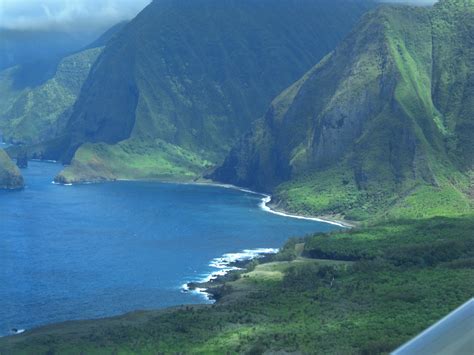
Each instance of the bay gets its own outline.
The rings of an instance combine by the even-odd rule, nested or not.
[[[32,161],[23,172],[27,187],[22,191],[0,193],[0,335],[5,335],[13,328],[24,329],[67,320],[97,318],[116,315],[135,310],[154,309],[178,305],[210,302],[202,295],[183,292],[182,285],[187,282],[201,280],[214,271],[211,261],[227,253],[238,253],[249,249],[281,247],[289,237],[333,230],[338,226],[315,221],[284,217],[267,212],[260,207],[262,195],[216,186],[176,184],[153,182],[121,182],[64,186],[52,184],[51,180],[62,167],[58,164]]]

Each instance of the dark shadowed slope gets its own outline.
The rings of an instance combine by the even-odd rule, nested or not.
[[[0,91],[2,98],[0,105],[0,128],[5,140],[13,143],[34,144],[55,137],[66,124],[71,108],[75,101],[92,65],[103,49],[99,47],[82,51],[62,59],[54,70],[54,74],[48,79],[40,84],[18,88],[15,83],[25,66],[13,67],[0,72]],[[38,70],[38,63],[35,63],[36,68],[32,70]]]
[[[116,33],[122,29],[125,23],[121,23],[114,26],[85,48],[81,50],[63,57],[31,62],[6,69],[0,72],[0,120],[0,130],[5,140],[12,143],[35,144],[53,138],[64,129],[70,115],[72,107],[88,74],[90,69],[105,45]]]
[[[97,62],[83,88],[66,131],[70,140],[64,161],[69,162],[77,148],[86,142],[105,144],[83,146],[77,153],[71,169],[67,169],[59,180],[75,181],[122,177],[140,178],[173,176],[187,178],[199,175],[209,166],[221,160],[239,135],[250,127],[251,122],[262,115],[273,97],[299,77],[317,61],[334,48],[357,20],[373,3],[365,1],[357,1],[227,0],[170,1],[155,1],[135,18],[108,46]]]

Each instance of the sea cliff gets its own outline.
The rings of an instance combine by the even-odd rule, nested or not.
[[[21,189],[24,185],[24,181],[20,171],[7,154],[3,149],[0,149],[0,189],[6,189],[10,190]]]

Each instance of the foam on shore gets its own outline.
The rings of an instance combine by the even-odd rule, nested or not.
[[[31,159],[29,160],[34,162],[49,163],[53,163],[55,164],[59,162],[57,160],[43,159]]]
[[[263,210],[270,213],[285,217],[300,219],[304,220],[308,220],[325,223],[345,228],[348,228],[348,226],[342,223],[330,220],[314,217],[309,217],[298,215],[277,211],[269,207],[268,205],[271,201],[271,196],[269,195],[264,195],[266,196],[262,198],[260,205],[258,206]]]
[[[238,262],[249,261],[256,258],[260,258],[270,254],[275,254],[280,250],[275,248],[258,248],[256,249],[248,249],[235,253],[227,253],[220,257],[212,259],[208,266],[217,269],[204,277],[194,282],[199,283],[206,283],[216,279],[219,277],[224,276],[231,271],[236,270],[240,270],[242,269],[232,264]],[[205,297],[205,299],[211,302],[214,302],[210,293],[208,293],[206,288],[198,288],[190,289],[188,283],[181,286],[182,292],[188,292],[198,294]]]
[[[259,207],[266,212],[270,213],[284,217],[293,218],[304,220],[308,220],[313,221],[334,225],[345,228],[350,228],[350,226],[341,222],[335,221],[328,219],[321,218],[315,217],[310,217],[278,211],[277,211],[268,206],[272,199],[271,195],[259,192],[229,184],[224,184],[209,182],[199,183],[201,182],[193,182],[187,184],[200,185],[205,185],[218,187],[237,190],[243,192],[252,194],[262,196],[261,203],[260,201]]]
[[[53,181],[50,183],[54,185],[65,186],[73,186],[73,184],[71,183],[59,183],[53,180]]]
[[[262,196],[261,203],[260,201],[259,207],[266,212],[281,216],[283,217],[294,218],[302,220],[307,220],[330,224],[338,226],[344,228],[350,228],[350,225],[340,222],[328,219],[321,218],[315,217],[310,217],[294,214],[279,211],[275,210],[268,206],[272,199],[270,195],[264,193],[253,191],[249,189],[244,188],[229,184],[223,184],[211,182],[174,182],[160,181],[166,183],[177,183],[185,185],[192,185],[211,186],[229,189],[237,190],[246,193]],[[137,180],[131,179],[118,179],[115,181],[135,181]],[[61,185],[69,186],[73,184],[67,184],[55,183]],[[92,182],[83,182],[80,184],[89,183],[94,183]]]

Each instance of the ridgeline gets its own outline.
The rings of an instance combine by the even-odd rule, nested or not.
[[[241,134],[250,129],[252,122],[263,115],[267,106],[278,93],[296,80],[338,44],[365,11],[374,5],[371,1],[251,0],[199,0],[191,3],[181,0],[166,0],[152,2],[114,38],[108,44],[94,66],[82,89],[64,132],[63,142],[49,158],[73,163],[56,180],[62,182],[72,182],[110,180],[119,178],[144,179],[154,178],[183,180],[192,180],[220,163]]]
[[[474,47],[471,39],[474,28],[474,2],[461,0],[444,0],[432,7],[382,6],[366,15],[350,35],[331,53],[299,80],[274,100],[267,113],[230,153],[223,165],[210,175],[215,180],[274,193],[274,206],[298,213],[316,215],[333,215],[353,220],[366,220],[374,217],[405,218],[466,213],[471,210],[472,182],[474,121],[474,92],[473,79]]]

